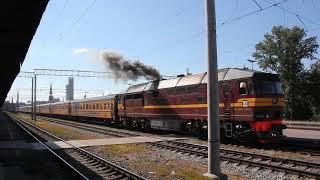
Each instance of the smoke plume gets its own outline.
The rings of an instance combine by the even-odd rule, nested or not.
[[[101,54],[101,58],[107,69],[113,71],[111,72],[115,75],[117,79],[128,80],[136,80],[142,77],[146,78],[148,80],[159,80],[160,78],[160,74],[158,70],[151,66],[146,65],[137,60],[133,61],[128,60],[126,59],[121,55],[115,52],[107,51],[103,51]]]

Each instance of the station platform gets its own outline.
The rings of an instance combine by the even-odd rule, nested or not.
[[[313,130],[307,129],[309,130],[301,129],[291,129],[287,128],[289,129],[285,129],[283,133],[284,133],[285,136],[292,138],[311,139],[309,140],[319,141],[320,143],[320,131],[318,130]]]
[[[135,137],[116,138],[98,139],[78,140],[65,141],[68,143],[66,143],[62,141],[49,142],[46,144],[55,149],[59,149],[74,148],[70,145],[73,145],[77,147],[83,147],[96,146],[109,145],[122,144],[143,143],[154,142],[165,141],[169,141],[187,139],[185,138],[164,137],[158,137],[160,138],[154,137],[139,136]],[[35,149],[43,149],[43,147],[36,143],[31,143],[30,146],[31,146]]]
[[[6,180],[21,179],[25,180],[46,179],[71,179],[75,177],[62,167],[53,156],[46,151],[40,151],[35,149],[33,145],[35,142],[31,137],[18,126],[9,119],[5,114],[0,111],[0,180]]]

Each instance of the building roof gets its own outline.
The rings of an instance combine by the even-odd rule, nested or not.
[[[0,93],[0,107],[4,101],[9,90],[14,80],[20,71],[20,67],[24,60],[30,44],[33,37],[40,22],[40,20],[47,5],[48,0],[33,0],[29,1],[21,0],[6,0],[1,2],[0,11],[1,22],[0,25],[1,52],[1,58],[3,62],[0,68],[0,80],[1,84]]]

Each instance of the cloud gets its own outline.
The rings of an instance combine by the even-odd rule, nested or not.
[[[76,54],[83,54],[88,52],[88,49],[86,48],[77,48],[79,49],[74,49],[73,53]]]

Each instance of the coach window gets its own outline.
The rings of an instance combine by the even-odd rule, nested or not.
[[[105,103],[104,105],[104,109],[106,109],[107,105]]]
[[[109,111],[110,107],[110,103],[108,103],[108,108],[107,108]]]
[[[142,99],[142,94],[134,94],[134,99]]]
[[[243,81],[244,82],[240,82],[239,87],[240,96],[241,95],[247,95],[248,93],[247,83]]]

